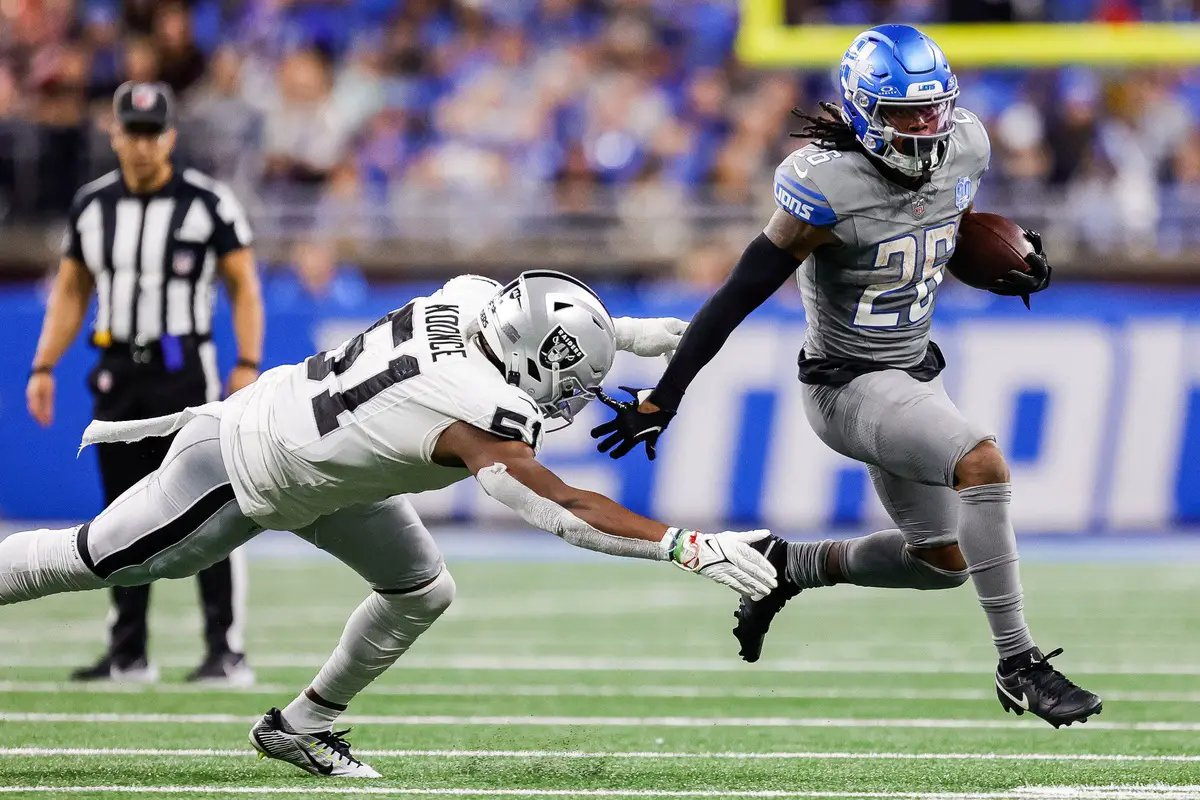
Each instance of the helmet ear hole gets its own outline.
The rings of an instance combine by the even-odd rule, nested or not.
[[[540,369],[536,363],[532,358],[527,358],[526,368],[529,375],[536,381],[541,381],[542,378]]]

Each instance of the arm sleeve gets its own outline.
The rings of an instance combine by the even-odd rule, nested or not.
[[[497,463],[480,470],[475,477],[486,493],[516,512],[529,524],[552,533],[574,546],[614,556],[660,561],[669,560],[668,552],[662,542],[620,537],[605,533],[595,528],[556,503],[539,495],[509,475],[504,464]]]
[[[748,314],[763,303],[786,282],[800,264],[791,254],[776,246],[764,233],[755,238],[746,249],[728,279],[704,305],[691,321],[676,352],[649,400],[662,409],[676,410],[689,385],[702,368],[718,353],[732,332]]]

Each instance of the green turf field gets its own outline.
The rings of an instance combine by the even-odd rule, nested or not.
[[[357,578],[332,561],[253,561],[248,648],[261,685],[251,690],[196,690],[179,682],[200,655],[194,582],[175,581],[155,587],[151,647],[165,677],[158,690],[61,685],[65,673],[99,654],[106,600],[100,593],[59,597],[0,612],[0,795],[29,797],[236,796],[304,797],[361,794],[408,796],[991,798],[1200,798],[1200,579],[1196,565],[1031,565],[1026,569],[1027,607],[1043,648],[1065,646],[1060,667],[1107,698],[1105,712],[1086,725],[1055,731],[1039,721],[1002,714],[989,681],[994,662],[985,624],[969,587],[950,593],[885,592],[842,587],[805,593],[780,620],[759,666],[738,662],[730,633],[733,593],[660,565],[627,563],[523,564],[468,563],[452,566],[460,589],[457,603],[408,655],[350,709],[356,751],[387,777],[379,781],[321,782],[281,763],[255,760],[245,737],[253,717],[301,690],[335,643],[345,618],[365,594]]]

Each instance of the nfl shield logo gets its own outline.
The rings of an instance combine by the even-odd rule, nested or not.
[[[913,200],[912,211],[915,217],[919,218],[924,215],[926,208],[926,198],[922,195],[918,194]]]
[[[187,276],[192,272],[195,262],[195,255],[190,251],[179,251],[174,254],[173,259],[172,268],[176,275],[181,276]]]
[[[971,179],[967,177],[963,177],[958,180],[955,189],[955,201],[957,209],[961,211],[966,209],[969,205],[971,200]]]
[[[155,105],[158,95],[157,91],[153,86],[146,84],[135,85],[132,91],[131,100],[134,109],[141,111],[146,111],[150,109]]]

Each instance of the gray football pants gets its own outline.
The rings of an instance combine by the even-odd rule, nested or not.
[[[218,420],[200,416],[187,424],[178,434],[160,468],[129,489],[78,533],[77,541],[83,561],[106,585],[135,585],[163,578],[189,577],[222,559],[263,530],[239,510],[221,455]],[[395,496],[382,502],[346,508],[321,518],[294,533],[332,555],[357,572],[377,591],[406,590],[432,580],[442,571],[442,555],[407,499]]]
[[[804,397],[805,413],[814,431],[829,448],[867,465],[874,487],[884,507],[911,547],[930,548],[951,544],[957,541],[959,497],[953,489],[956,464],[981,442],[996,439],[993,434],[967,420],[948,397],[940,377],[922,383],[899,369],[864,374],[845,386],[806,385]]]

